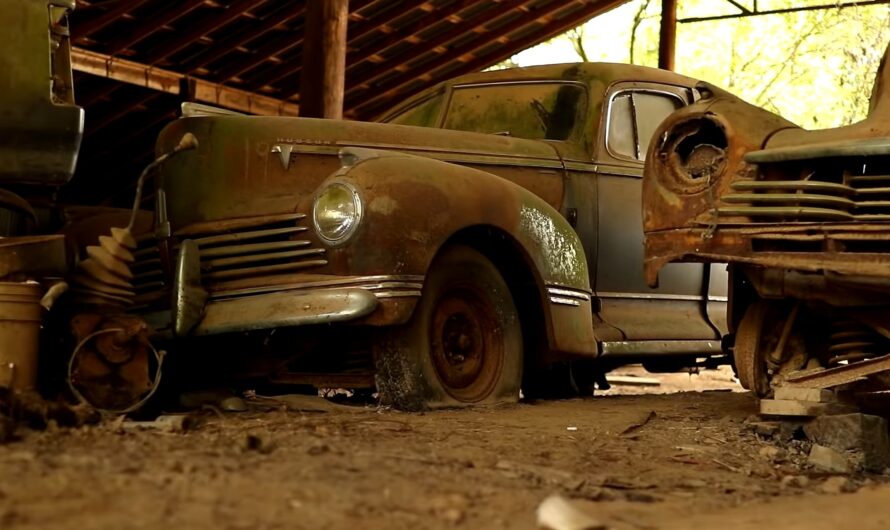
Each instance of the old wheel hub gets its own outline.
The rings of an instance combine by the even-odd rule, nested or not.
[[[471,288],[453,289],[440,299],[434,311],[430,329],[430,351],[435,370],[447,393],[456,399],[466,402],[480,401],[489,395],[495,386],[503,365],[505,349],[501,330],[495,318],[494,308]]]

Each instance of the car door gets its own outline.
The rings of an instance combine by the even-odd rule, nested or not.
[[[670,264],[661,270],[658,288],[648,288],[643,275],[644,241],[642,226],[641,186],[643,166],[647,148],[655,129],[665,117],[693,99],[689,88],[649,83],[623,83],[612,86],[606,96],[596,161],[598,234],[595,292],[600,304],[600,316],[606,323],[619,329],[626,340],[702,340],[719,338],[720,333],[709,320],[706,308],[709,286],[705,281],[710,275],[702,264]]]

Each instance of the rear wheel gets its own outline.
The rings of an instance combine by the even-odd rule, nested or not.
[[[383,400],[399,408],[413,410],[486,404],[511,403],[518,401],[522,370],[522,338],[517,311],[507,284],[492,263],[483,255],[470,247],[456,245],[445,249],[435,261],[427,278],[422,297],[409,323],[402,327],[384,331],[374,344],[377,386]]]

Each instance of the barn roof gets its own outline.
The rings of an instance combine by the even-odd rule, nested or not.
[[[190,100],[209,103],[251,113],[293,115],[298,112],[306,0],[79,0],[70,21],[77,102],[87,109],[87,129],[79,172],[110,183],[120,179],[108,173],[130,173],[151,158],[154,136],[165,123],[176,116],[180,102]],[[366,119],[442,80],[489,67],[532,45],[542,42],[621,4],[627,0],[350,0],[344,113],[347,118]]]

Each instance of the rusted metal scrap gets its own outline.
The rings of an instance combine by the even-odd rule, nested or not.
[[[881,356],[890,353],[890,150],[890,46],[877,74],[867,119],[849,126],[816,131],[805,131],[778,116],[748,104],[711,85],[699,84],[700,101],[671,115],[657,130],[650,148],[643,187],[647,282],[657,284],[659,270],[668,263],[678,261],[729,262],[731,284],[729,316],[731,346],[742,385],[763,396],[769,393],[771,385],[786,380],[790,384],[823,388],[852,382],[885,369]]]

